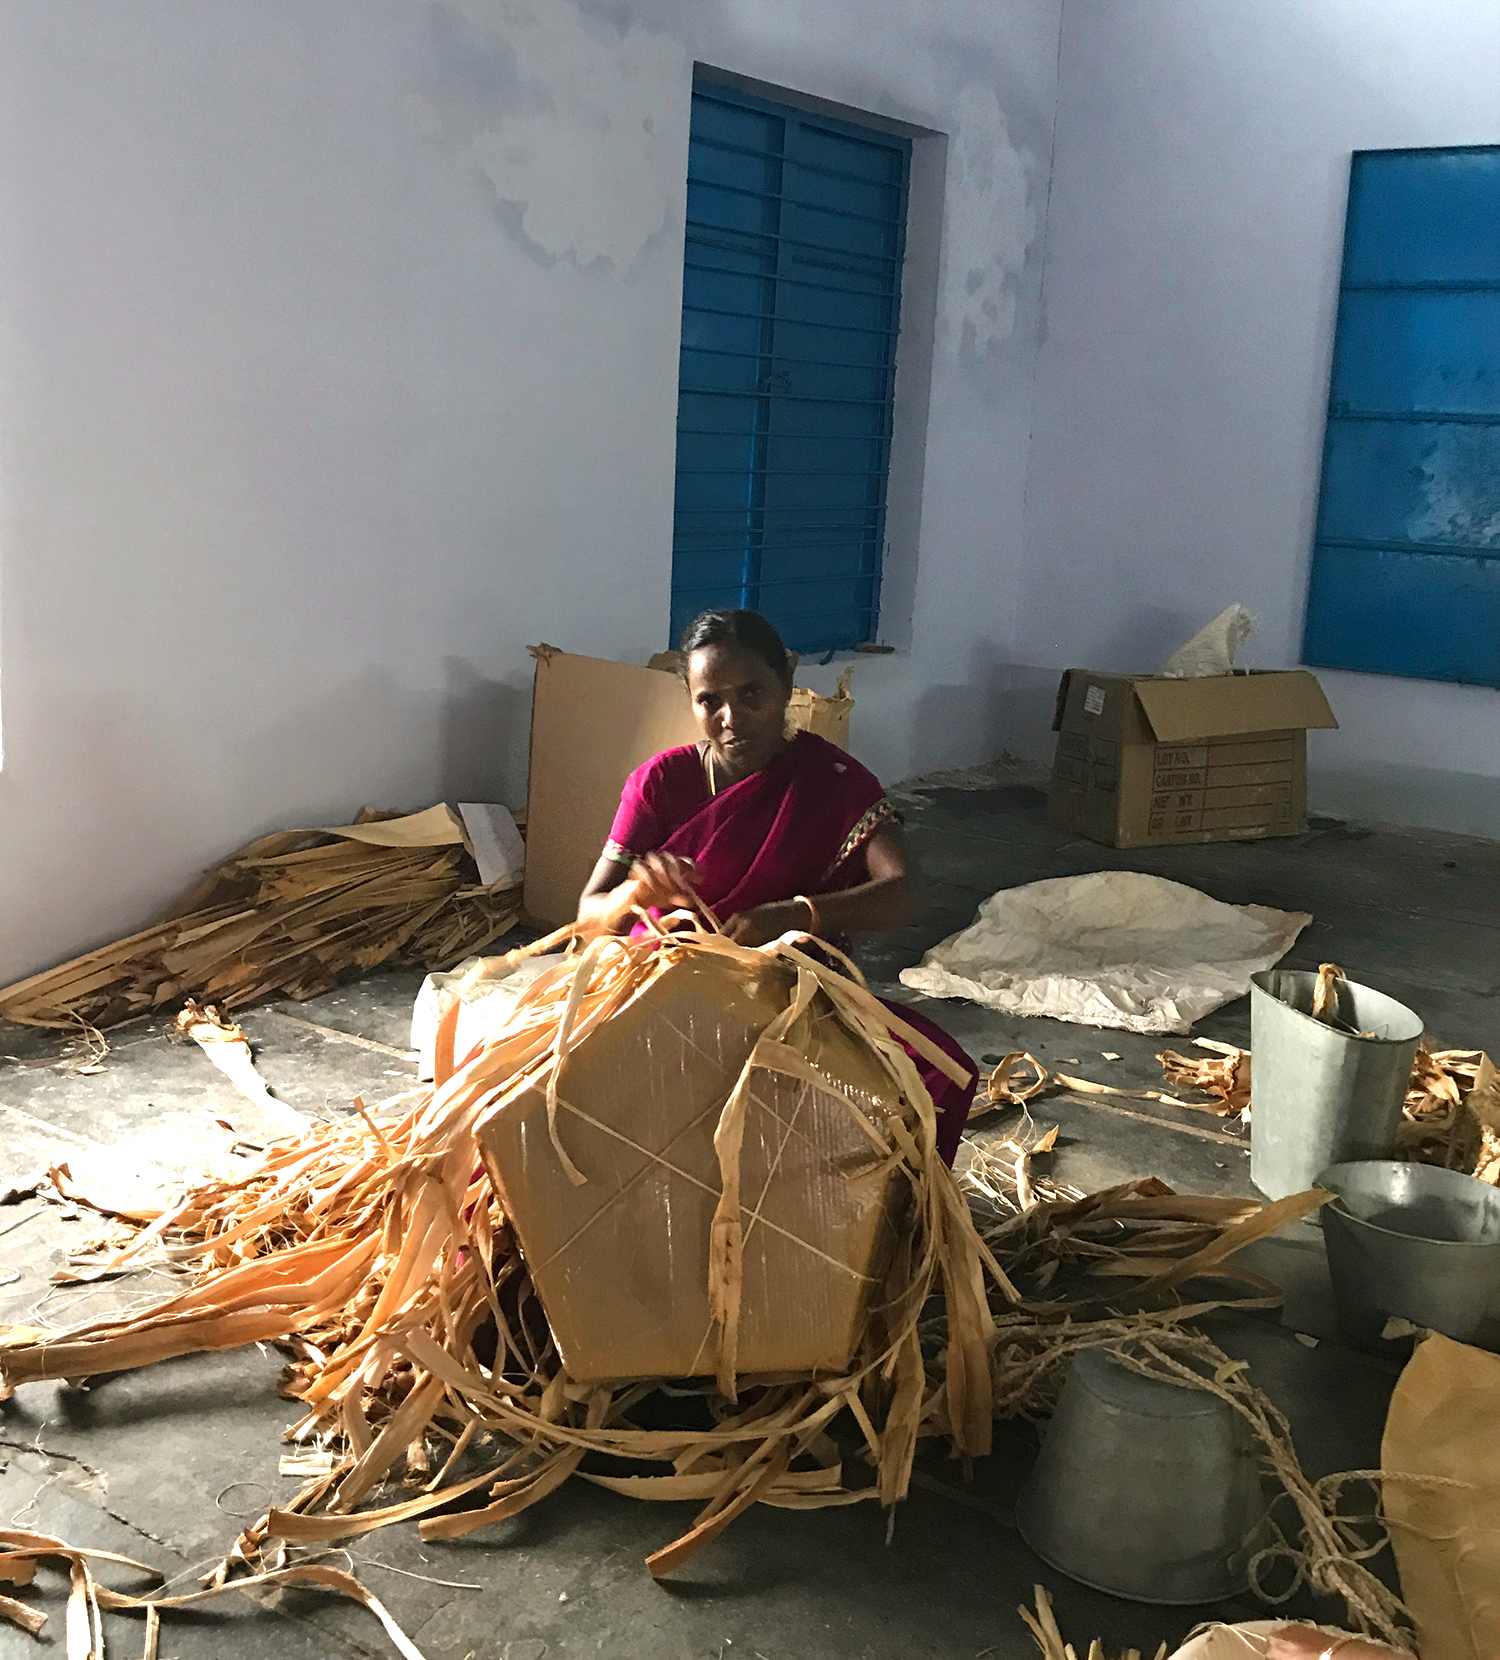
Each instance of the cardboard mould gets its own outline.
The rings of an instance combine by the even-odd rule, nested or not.
[[[792,972],[772,961],[757,970],[703,954],[670,962],[627,1003],[569,1052],[558,1086],[557,1137],[584,1180],[572,1181],[549,1134],[545,1077],[526,1083],[498,1103],[476,1128],[483,1159],[512,1221],[568,1376],[583,1383],[714,1374],[718,1350],[707,1285],[711,1228],[723,1181],[714,1137],[723,1110],[762,1031],[788,1006]],[[812,1074],[759,1068],[752,1073],[739,1165],[743,1272],[736,1365],[742,1377],[845,1370],[860,1346],[872,1293],[891,1258],[906,1179],[880,1160],[866,1123],[883,1128],[903,1108],[870,1048],[850,1034],[820,991],[787,1039],[809,1062]]]

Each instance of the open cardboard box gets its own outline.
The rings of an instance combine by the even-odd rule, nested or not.
[[[1306,827],[1306,730],[1338,725],[1317,678],[1305,670],[1252,672],[1192,679],[1118,675],[1071,669],[1061,677],[1053,726],[1058,738],[1048,811],[1053,824],[1118,848],[1299,834]]]

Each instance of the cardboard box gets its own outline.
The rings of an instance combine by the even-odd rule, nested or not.
[[[697,741],[700,736],[680,678],[673,672],[565,653],[554,647],[535,647],[536,665],[532,714],[523,905],[527,916],[542,927],[557,928],[575,918],[579,896],[603,850],[626,778],[635,768],[663,750]],[[831,699],[798,687],[788,713],[794,726],[808,728],[847,749],[851,698],[845,694]]]
[[[1053,726],[1059,735],[1048,803],[1051,823],[1119,848],[1298,834],[1306,827],[1306,730],[1338,726],[1317,679],[1306,670],[1241,673],[1196,679],[1114,675],[1071,669],[1061,677]]]
[[[548,1133],[545,1074],[501,1101],[477,1126],[482,1156],[511,1219],[569,1378],[582,1382],[713,1375],[718,1360],[708,1297],[710,1226],[722,1187],[713,1135],[723,1108],[759,1035],[787,1005],[793,975],[780,963],[754,968],[707,953],[673,955],[632,1000],[570,1051],[559,1085],[558,1136],[586,1182],[571,1182]],[[843,1091],[878,1125],[903,1109],[869,1049],[849,1035],[820,991],[811,1006],[806,1042],[795,1026],[787,1038],[834,1087],[825,1090],[784,1072],[758,1071],[746,1119],[741,1158],[743,1278],[737,1370],[744,1377],[845,1369],[859,1348],[872,1292],[890,1259],[906,1183],[900,1172],[871,1173],[877,1153]]]

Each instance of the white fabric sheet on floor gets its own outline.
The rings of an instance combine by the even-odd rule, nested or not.
[[[1277,963],[1312,919],[1310,914],[1220,903],[1195,889],[1159,877],[1133,872],[1103,872],[1041,881],[998,892],[982,903],[974,923],[930,951],[919,966],[901,972],[903,985],[931,996],[963,998],[1007,1012],[1151,1034],[1186,1033],[1203,1015],[1248,992],[1250,976]]]

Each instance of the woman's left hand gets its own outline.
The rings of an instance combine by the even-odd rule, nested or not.
[[[724,925],[724,934],[735,943],[752,947],[763,945],[789,932],[807,931],[810,920],[807,906],[794,899],[764,905],[733,915]]]

